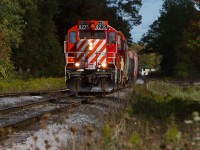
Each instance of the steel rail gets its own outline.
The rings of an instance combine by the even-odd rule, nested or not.
[[[200,86],[200,82],[198,81],[199,82],[195,81],[166,81],[169,83],[181,85],[186,86]]]
[[[75,101],[72,101],[65,104],[67,105],[63,106],[59,105],[61,106],[59,108],[55,108],[51,110],[46,110],[48,111],[40,112],[39,114],[28,116],[30,117],[22,119],[15,121],[11,122],[13,123],[9,123],[1,125],[0,124],[0,129],[4,129],[5,133],[4,132],[4,137],[0,137],[0,139],[3,139],[8,138],[9,135],[8,134],[10,130],[16,130],[20,129],[25,126],[29,125],[33,123],[35,123],[41,120],[43,115],[48,114],[46,113],[54,114],[71,109],[75,107],[77,107],[81,105],[82,104],[88,103],[88,101],[92,101],[94,96],[87,96],[77,95],[77,93],[72,93],[66,96],[63,96],[55,98],[56,97],[52,98],[46,99],[40,102],[35,102],[28,104],[20,106],[17,106],[12,108],[8,108],[0,110],[0,112],[5,112],[9,110],[13,110],[20,109],[25,107],[29,107],[32,105],[41,104],[39,103],[44,103],[47,101],[53,101],[58,99],[62,99],[73,95],[74,96],[78,98],[84,98],[81,100],[73,102]],[[122,89],[118,89],[113,92],[105,94],[110,94],[119,91],[123,90]]]
[[[66,93],[70,91],[67,89],[63,89],[61,90],[48,91],[42,90],[44,91],[37,91],[23,92],[9,93],[0,93],[0,98],[7,97],[15,97],[26,96],[30,96],[41,95],[55,93]]]
[[[61,107],[50,110],[48,110],[44,112],[42,112],[36,115],[33,115],[28,118],[19,120],[11,123],[5,124],[1,126],[0,125],[0,129],[2,129],[6,132],[4,132],[4,136],[0,137],[1,140],[4,139],[8,138],[9,135],[8,134],[10,130],[15,131],[13,130],[17,130],[25,126],[29,125],[33,123],[35,123],[41,120],[43,115],[50,113],[51,115],[53,114],[60,113],[60,112],[68,110],[79,106],[82,104],[83,104],[88,101],[88,98],[85,98],[85,99],[74,102],[69,103],[71,104],[66,104],[66,106],[61,106]]]
[[[42,100],[40,100],[36,102],[29,102],[29,103],[16,106],[4,108],[5,109],[0,109],[0,115],[2,113],[14,111],[25,108],[32,107],[32,106],[41,104],[46,103],[53,101],[55,101],[61,99],[67,98],[71,96],[72,95],[67,95],[65,96],[59,96],[51,98],[46,98]]]

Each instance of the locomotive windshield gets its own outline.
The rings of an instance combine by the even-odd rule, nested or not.
[[[106,39],[106,33],[104,32],[98,32],[84,31],[80,31],[79,34],[80,39]]]

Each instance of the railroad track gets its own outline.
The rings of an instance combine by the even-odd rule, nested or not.
[[[156,78],[158,79],[154,78],[150,78],[148,79],[147,77],[146,82],[153,81],[160,81],[158,80],[163,81],[167,83],[170,83],[182,86],[200,86],[200,81],[198,80],[187,80],[189,81],[185,80],[180,81],[182,80],[164,80],[161,78],[162,79]]]
[[[25,126],[35,123],[40,121],[45,114],[54,114],[70,110],[73,108],[77,107],[84,103],[88,103],[88,101],[93,101],[94,97],[99,96],[99,94],[95,96],[94,93],[92,96],[88,95],[77,95],[77,93],[68,93],[68,90],[63,91],[59,91],[45,92],[45,94],[50,94],[49,97],[36,101],[25,103],[20,103],[19,105],[9,106],[5,108],[0,108],[0,131],[3,129],[5,132],[3,137],[0,133],[0,139],[4,139],[8,137],[10,131],[12,131],[20,129]],[[30,95],[31,94],[27,92],[25,93],[17,93],[18,96],[26,95]],[[55,95],[51,95],[50,93],[56,93]],[[100,93],[104,95],[108,95],[104,93]],[[9,94],[10,95],[8,96],[13,95],[17,96],[14,94]],[[45,109],[44,108],[50,108],[48,109],[43,110]],[[115,92],[116,92],[120,90],[116,90]],[[65,93],[65,95],[62,94]],[[37,94],[38,96],[38,91]],[[44,92],[39,92],[42,93]]]
[[[9,93],[0,93],[0,98],[7,97],[13,97],[28,96],[32,96],[50,94],[54,94],[59,93],[57,94],[62,93],[66,93],[70,91],[68,89],[64,89],[62,90],[48,91],[37,91],[27,92],[23,92]]]
[[[85,97],[81,98],[79,97],[77,98],[72,92],[72,94],[56,96],[49,98],[44,99],[37,102],[32,102],[32,103],[17,105],[19,106],[9,107],[4,109],[0,109],[0,130],[4,131],[2,138],[0,133],[0,139],[8,138],[7,137],[9,131],[20,129],[25,126],[35,123],[41,120],[42,116],[49,113],[50,114],[55,114],[64,111],[66,111],[79,106],[84,103],[87,102],[90,97]]]
[[[22,109],[28,108],[29,107],[33,107],[34,105],[38,105],[48,103],[53,102],[60,99],[68,98],[70,95],[66,95],[68,96],[59,96],[48,98],[44,98],[44,99],[32,102],[28,102],[24,104],[21,104],[16,106],[12,106],[5,108],[0,109],[0,114],[8,113],[9,112],[16,111]]]
[[[200,82],[198,81],[169,81],[169,83],[171,83],[185,86],[200,86]]]

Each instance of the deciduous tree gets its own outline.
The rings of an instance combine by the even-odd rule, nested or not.
[[[78,20],[108,20],[110,25],[114,27],[118,30],[121,30],[125,35],[130,44],[132,41],[130,30],[132,29],[133,25],[136,25],[140,23],[141,17],[138,12],[139,12],[141,5],[141,1],[137,0],[129,0],[131,1],[123,0],[118,1],[108,0],[59,0],[59,10],[60,10],[58,14],[55,18],[59,33],[60,37],[61,44],[64,40],[64,36],[67,30],[76,24]]]
[[[12,59],[14,63],[17,68],[23,68],[24,71],[30,68],[32,75],[37,76],[53,76],[63,74],[64,59],[63,52],[57,38],[56,32],[57,33],[56,27],[53,18],[58,8],[57,2],[54,0],[47,0],[49,1],[41,0],[19,0],[21,6],[24,10],[26,14],[22,17],[26,23],[26,27],[23,31],[23,35],[24,43],[17,49],[13,50],[13,54]]]
[[[193,20],[196,16],[194,15],[196,11],[196,9],[193,1],[191,0],[165,0],[161,11],[160,16],[150,27],[150,29],[146,35],[145,34],[142,40],[147,46],[146,46],[148,50],[152,49],[157,51],[158,53],[162,55],[161,69],[167,74],[170,75],[176,75],[180,76],[185,77],[189,76],[191,71],[190,66],[191,68],[192,64],[191,60],[188,55],[189,51],[184,45],[185,40],[184,39],[184,32],[189,28],[191,20]]]
[[[13,67],[10,56],[11,56],[11,49],[18,47],[22,42],[22,35],[24,26],[24,22],[22,17],[24,13],[19,4],[17,0],[10,1],[6,0],[1,0],[0,3],[0,77],[4,77],[4,78],[9,76],[11,71],[12,71]]]

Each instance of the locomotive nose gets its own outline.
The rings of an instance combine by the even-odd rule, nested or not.
[[[81,62],[81,61],[85,62],[83,69],[94,69],[92,70],[98,69],[99,64],[100,64],[100,68],[104,68],[105,69],[107,65],[107,61],[106,54],[107,53],[106,40],[102,39],[80,39],[77,44],[76,49],[77,52],[76,57],[77,62]]]

